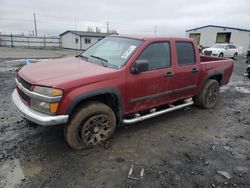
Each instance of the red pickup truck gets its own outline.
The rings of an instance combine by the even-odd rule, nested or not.
[[[56,59],[25,65],[18,73],[16,79],[16,88],[13,92],[12,99],[15,107],[28,122],[46,126],[61,124],[65,126],[64,132],[65,138],[70,146],[75,149],[94,146],[103,143],[109,139],[117,126],[141,121],[165,113],[195,104],[204,108],[212,108],[216,103],[220,86],[228,83],[233,70],[233,60],[214,57],[200,56],[197,46],[192,39],[182,38],[152,37],[110,36],[101,40],[79,55],[75,57]]]

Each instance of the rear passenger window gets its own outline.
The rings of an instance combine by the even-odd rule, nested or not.
[[[235,49],[237,48],[233,45],[229,45],[229,49]]]
[[[149,64],[149,66],[148,70],[163,69],[161,68],[171,67],[170,46],[168,42],[158,42],[156,43],[150,44],[140,55],[138,59],[139,60],[147,60]]]
[[[179,66],[180,65],[184,65],[195,64],[196,62],[195,57],[195,53],[193,45],[191,42],[176,42],[177,58]]]

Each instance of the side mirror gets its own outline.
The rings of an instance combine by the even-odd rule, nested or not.
[[[149,64],[148,60],[136,60],[132,66],[131,71],[133,74],[137,74],[141,72],[147,71],[148,69]]]
[[[229,49],[228,45],[226,48],[225,46],[225,50],[228,50]]]

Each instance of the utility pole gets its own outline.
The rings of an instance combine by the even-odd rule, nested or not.
[[[37,36],[37,32],[36,19],[35,13],[33,14],[34,16],[34,20],[35,32],[35,36]]]
[[[79,42],[77,37],[76,35],[75,42],[75,47],[76,57],[78,54],[77,55],[77,50],[78,42]],[[75,31],[77,31],[77,24],[76,15],[75,18]],[[81,43],[81,35],[80,37],[80,41]],[[82,44],[80,44],[80,45],[81,45]]]
[[[155,24],[154,34],[156,35],[157,30],[157,26]]]
[[[109,33],[109,22],[105,23],[107,24],[107,33]]]

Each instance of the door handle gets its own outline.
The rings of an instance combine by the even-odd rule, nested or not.
[[[168,78],[173,77],[173,76],[172,72],[167,72],[164,76]]]
[[[193,73],[197,73],[199,70],[200,69],[194,68],[193,68],[191,72]]]

